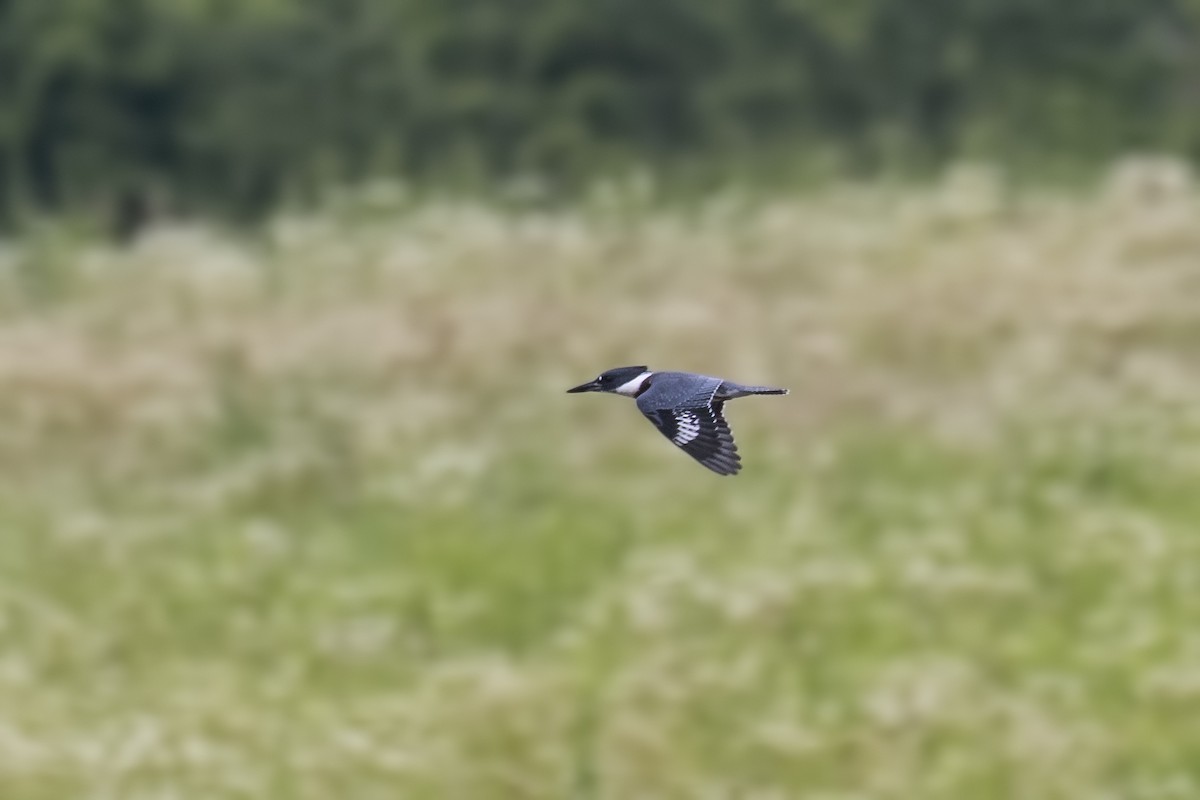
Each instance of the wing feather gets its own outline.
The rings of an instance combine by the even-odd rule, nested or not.
[[[676,408],[642,409],[643,413],[659,430],[663,435],[705,467],[720,475],[734,475],[741,469],[740,457],[730,429],[723,415],[723,402],[718,401],[710,403]]]

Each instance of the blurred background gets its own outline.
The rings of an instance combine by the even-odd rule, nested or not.
[[[1200,189],[1200,4],[1192,0],[598,0],[581,4],[542,0],[0,0],[0,796],[30,798],[946,798],[1193,798],[1200,794],[1200,491]],[[563,391],[625,363],[695,371],[793,390],[728,407],[746,468],[736,479],[717,478],[674,449],[625,400]]]
[[[1072,2],[856,0],[638,1],[472,0],[254,0],[250,2],[140,0],[9,0],[0,9],[3,116],[0,128],[0,219],[11,222],[25,213],[95,210],[97,206],[143,203],[242,218],[267,213],[281,204],[313,202],[333,187],[384,178],[487,192],[512,181],[555,197],[615,171],[645,168],[684,191],[742,178],[776,186],[827,175],[923,174],[955,159],[996,159],[1034,174],[1074,175],[1134,148],[1200,155],[1200,56],[1196,45],[1198,5],[1190,0]]]

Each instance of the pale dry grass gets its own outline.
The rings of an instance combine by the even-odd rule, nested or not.
[[[987,168],[961,168],[934,187],[845,186],[770,201],[727,193],[685,210],[654,208],[617,187],[579,208],[549,213],[376,197],[374,205],[279,221],[253,242],[192,228],[157,230],[129,253],[46,238],[0,252],[1,517],[8,526],[0,557],[0,794],[25,797],[696,797],[729,798],[1190,797],[1200,790],[1196,619],[1200,459],[1200,192],[1180,166],[1153,161],[1124,164],[1092,195],[1010,190]],[[675,452],[621,401],[561,394],[602,368],[629,363],[689,369],[790,386],[794,394],[731,407],[748,468],[736,481],[716,480]]]

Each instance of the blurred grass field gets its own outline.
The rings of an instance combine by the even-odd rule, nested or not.
[[[252,241],[192,228],[159,229],[128,252],[42,234],[0,249],[0,797],[11,798],[917,798],[1195,798],[1200,792],[1200,191],[1178,166],[1125,164],[1086,194],[1009,189],[986,169],[961,169],[930,187],[842,186],[770,201],[724,193],[687,208],[661,208],[621,189],[568,211],[507,211],[469,204],[415,203],[387,188],[314,216],[281,219]],[[737,479],[718,479],[675,450],[623,399],[563,394],[606,367],[643,363],[791,387],[789,397],[740,400],[728,410],[747,467]]]

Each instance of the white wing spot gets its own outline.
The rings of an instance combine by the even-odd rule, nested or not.
[[[681,412],[676,417],[677,430],[673,438],[673,442],[678,445],[682,446],[696,439],[699,435],[701,427],[698,417],[694,414],[690,412]]]

